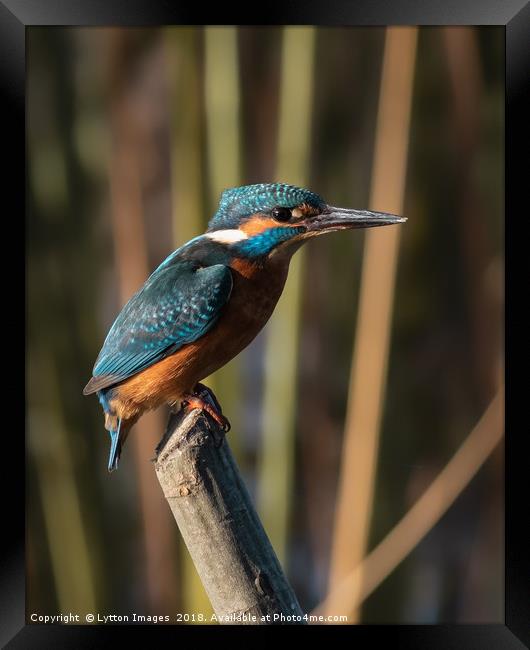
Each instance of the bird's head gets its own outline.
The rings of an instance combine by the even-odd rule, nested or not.
[[[212,240],[226,244],[238,255],[249,258],[256,258],[274,254],[280,250],[291,253],[302,243],[309,238],[332,231],[387,225],[405,222],[405,218],[385,213],[334,207],[326,203],[323,198],[309,190],[280,183],[250,185],[226,190],[222,194],[218,210],[209,223],[206,236]]]

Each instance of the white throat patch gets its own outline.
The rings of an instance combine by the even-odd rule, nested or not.
[[[228,244],[235,243],[244,239],[248,239],[248,235],[241,230],[237,229],[226,229],[210,232],[205,234],[205,237],[217,242],[222,243]]]

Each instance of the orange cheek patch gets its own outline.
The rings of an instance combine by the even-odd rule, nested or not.
[[[261,233],[269,229],[273,228],[278,227],[278,222],[271,218],[263,216],[253,216],[246,221],[240,226],[240,230],[244,232],[250,237]]]
[[[288,227],[298,227],[299,223],[281,223],[269,217],[256,215],[256,216],[251,217],[238,228],[245,233],[246,233],[249,238],[270,229],[281,227],[285,228]],[[293,216],[297,217],[296,211],[300,209],[293,210]],[[309,213],[304,213],[299,216],[306,217]],[[314,208],[309,206],[307,207],[316,212]]]

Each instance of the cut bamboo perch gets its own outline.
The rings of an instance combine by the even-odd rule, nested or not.
[[[303,623],[303,613],[281,567],[255,510],[223,433],[210,417],[197,409],[172,415],[155,466],[158,479],[220,623],[259,624]]]

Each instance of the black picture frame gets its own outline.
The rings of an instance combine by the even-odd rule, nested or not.
[[[13,250],[3,289],[13,292],[7,305],[17,305],[17,313],[24,313],[20,298],[23,294],[24,261],[11,241],[11,227],[24,222],[18,215],[25,214],[25,28],[38,25],[87,26],[143,26],[169,24],[237,24],[416,25],[497,25],[506,27],[505,198],[506,291],[505,330],[506,355],[505,590],[505,624],[461,625],[347,626],[340,629],[356,645],[389,641],[390,647],[427,649],[478,648],[485,650],[520,648],[530,646],[530,543],[525,532],[525,506],[529,485],[524,443],[528,433],[527,415],[523,412],[522,390],[526,390],[524,355],[528,329],[517,315],[518,295],[525,296],[526,281],[519,290],[516,285],[518,279],[526,280],[528,270],[522,270],[516,248],[524,244],[518,226],[529,219],[528,209],[522,209],[528,166],[528,138],[524,138],[524,126],[527,130],[530,58],[530,4],[525,0],[490,0],[478,3],[471,0],[403,0],[391,2],[384,0],[304,0],[264,3],[261,17],[248,8],[217,4],[206,14],[196,6],[149,0],[93,0],[89,3],[78,0],[0,0],[0,87],[2,91],[3,158],[7,163],[5,170],[4,201],[10,203],[9,212],[4,213],[4,240]],[[107,647],[127,630],[123,627],[25,625],[24,585],[24,441],[11,402],[23,393],[22,382],[14,382],[4,396],[9,398],[9,409],[5,415],[3,443],[4,469],[9,466],[12,471],[2,495],[14,505],[12,514],[4,519],[4,548],[0,573],[0,643],[7,648]],[[153,635],[201,635],[204,628],[157,626],[134,626],[135,642],[153,641]],[[16,330],[11,321],[10,341]],[[232,628],[218,628],[219,635]],[[324,633],[339,630],[327,627]],[[16,336],[24,337],[22,327]]]

